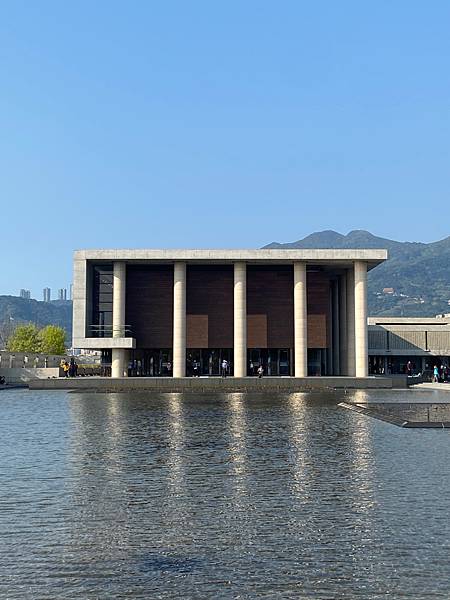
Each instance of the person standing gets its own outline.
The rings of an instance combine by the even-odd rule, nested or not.
[[[433,373],[433,382],[438,383],[439,381],[439,369],[436,364],[435,366],[434,364]]]
[[[193,372],[193,376],[195,377],[199,377],[199,364],[194,358],[193,364],[192,362]]]
[[[228,361],[225,359],[222,360],[221,369],[221,373],[222,377],[226,378],[228,370]]]

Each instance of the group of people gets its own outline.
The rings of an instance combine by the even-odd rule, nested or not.
[[[433,382],[437,383],[442,382],[448,382],[450,379],[450,371],[447,365],[441,365],[440,367],[436,365],[434,365],[433,370]]]
[[[61,367],[63,371],[64,377],[76,377],[78,374],[78,365],[75,360],[74,357],[71,357],[69,362],[66,360],[61,361]]]
[[[226,377],[229,373],[229,364],[227,360],[223,358],[221,365],[221,375],[222,377]],[[264,374],[264,368],[262,364],[260,364],[256,370],[256,372],[258,376],[258,378],[262,378]],[[255,370],[253,362],[251,362],[250,365],[250,371],[253,376],[255,374]]]

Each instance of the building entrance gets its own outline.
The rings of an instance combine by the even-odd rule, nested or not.
[[[228,375],[233,375],[233,366],[232,362],[233,358],[233,349],[228,348],[226,349],[187,349],[186,358],[186,372],[187,376],[218,376],[222,373],[220,372],[222,361],[226,359],[228,363]]]
[[[128,370],[129,376],[133,377],[137,377],[141,376],[146,377],[153,377],[172,376],[172,349],[152,349],[148,350],[135,350],[132,354]]]
[[[251,376],[253,375],[257,375],[257,371],[260,365],[262,365],[264,370],[264,375],[275,376],[290,376],[291,354],[290,349],[263,349],[253,348],[248,350],[247,355],[248,361],[247,374]]]

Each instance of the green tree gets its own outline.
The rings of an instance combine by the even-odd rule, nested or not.
[[[65,343],[66,331],[61,327],[52,325],[48,325],[39,331],[40,347],[40,351],[44,353],[59,355],[65,354]]]
[[[29,323],[31,324],[23,324],[17,326],[8,340],[7,345],[7,350],[14,352],[41,352],[41,344],[40,333],[36,325]]]

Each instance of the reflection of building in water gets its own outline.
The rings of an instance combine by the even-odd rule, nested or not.
[[[367,249],[260,249],[254,250],[86,250],[76,252],[74,262],[73,347],[100,349],[110,364],[112,377],[135,376],[154,376],[219,375],[223,360],[227,361],[230,375],[241,377],[255,374],[260,365],[268,376],[344,375],[363,377],[367,375],[367,272],[388,258],[385,250]]]

